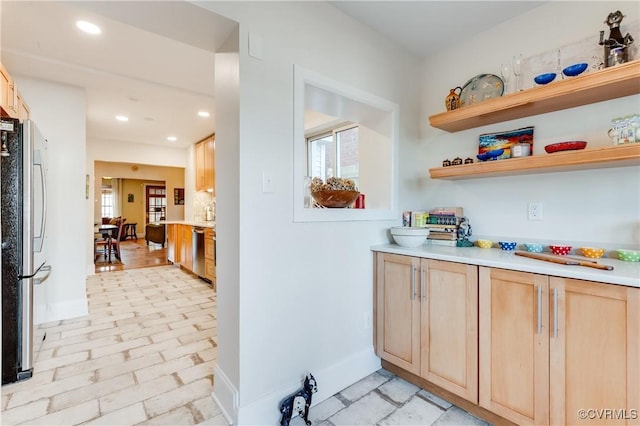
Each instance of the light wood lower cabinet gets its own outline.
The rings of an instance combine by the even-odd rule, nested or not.
[[[180,225],[181,232],[180,259],[179,264],[190,271],[194,270],[193,269],[193,241],[192,226],[186,225]]]
[[[478,398],[477,357],[478,332],[477,325],[478,288],[477,283],[477,267],[468,265],[389,254],[377,253],[376,258],[376,351],[380,357],[457,395],[476,403]]]
[[[180,225],[174,224],[166,224],[167,234],[167,260],[173,263],[176,263],[180,261],[176,259],[176,252],[177,242],[176,238],[177,234],[176,228]]]
[[[640,289],[571,279],[481,267],[479,272],[480,288],[480,405],[497,414],[518,424],[552,425],[571,424],[638,424],[638,409],[640,402]],[[581,410],[585,410],[586,418],[581,418]]]
[[[480,291],[479,301],[480,309],[479,323],[480,329],[480,405],[493,412],[518,424],[548,424],[548,400],[549,372],[548,362],[549,352],[548,329],[548,277],[543,275],[480,267],[479,271]]]
[[[550,282],[550,390],[550,424],[593,425],[619,424],[640,425],[640,351],[640,289],[575,280],[551,277]],[[587,412],[588,419],[581,419],[578,412],[582,409],[600,410],[600,412]]]
[[[216,288],[216,276],[215,241],[215,231],[212,229],[205,229],[205,245],[204,249],[205,259],[205,278],[210,280],[215,291]]]

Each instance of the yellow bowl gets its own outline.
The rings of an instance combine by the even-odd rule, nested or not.
[[[583,256],[590,258],[600,258],[604,255],[605,251],[605,249],[601,248],[585,247],[581,247],[580,250]]]
[[[483,248],[491,248],[493,244],[494,243],[490,240],[480,239],[476,241],[478,247]]]

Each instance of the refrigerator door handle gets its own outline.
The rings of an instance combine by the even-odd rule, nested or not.
[[[41,272],[46,272],[46,275],[39,277],[34,277],[34,285],[39,285],[41,284],[48,279],[51,274],[52,268],[50,265],[44,265],[39,269],[38,273]]]
[[[43,239],[46,234],[46,227],[47,205],[47,200],[46,196],[47,192],[46,185],[46,178],[45,174],[44,165],[41,160],[41,162],[35,164],[38,166],[41,184],[42,186],[41,196],[42,210],[40,231],[40,235],[34,235],[34,239]],[[36,247],[41,248],[44,242],[42,240],[39,245],[36,245]]]

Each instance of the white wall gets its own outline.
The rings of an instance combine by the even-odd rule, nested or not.
[[[221,175],[217,182],[218,301],[219,347],[214,394],[237,424],[274,424],[279,420],[278,405],[280,399],[300,386],[303,374],[310,370],[318,380],[319,392],[313,399],[318,402],[379,368],[379,360],[373,353],[371,328],[365,328],[364,319],[372,310],[372,244],[386,242],[386,228],[401,221],[392,221],[293,223],[293,64],[299,65],[333,79],[399,104],[401,112],[401,150],[411,150],[418,134],[418,96],[412,83],[418,80],[419,62],[400,52],[370,30],[356,23],[328,4],[311,2],[227,3],[210,2],[204,6],[239,22],[240,70],[240,118],[237,163],[225,157],[225,122],[217,122],[216,169]],[[262,40],[263,59],[250,58],[247,51],[249,34]],[[274,192],[265,194],[261,192],[263,170],[272,171]],[[419,197],[414,187],[401,181],[400,195]],[[423,166],[409,161],[406,165],[407,174],[417,174]],[[228,392],[239,392],[239,409],[235,413]],[[219,381],[222,372],[227,382],[227,390]],[[238,179],[228,182],[234,167]],[[233,336],[238,326],[239,341]]]
[[[640,96],[636,95],[592,105],[510,121],[454,133],[448,133],[428,126],[428,116],[444,111],[444,100],[450,88],[461,85],[476,74],[485,73],[499,74],[500,63],[509,62],[513,54],[522,52],[525,58],[591,37],[597,45],[600,30],[609,30],[603,22],[609,13],[619,9],[626,15],[622,27],[640,18],[640,3],[604,1],[594,2],[552,2],[533,10],[519,18],[503,23],[458,46],[450,46],[438,55],[424,62],[422,76],[422,107],[423,138],[417,151],[425,169],[440,166],[444,159],[475,157],[478,147],[478,135],[534,125],[534,155],[545,155],[544,146],[551,143],[572,140],[584,140],[588,142],[587,148],[611,145],[606,133],[612,118],[640,112]],[[636,247],[640,246],[640,166],[582,171],[451,181],[424,179],[421,204],[405,206],[413,209],[444,205],[461,205],[470,219],[475,237],[485,236],[495,240],[502,236],[523,243],[529,240],[550,244],[555,242],[568,243],[576,247],[586,243],[609,248]],[[527,221],[527,201],[541,201],[543,208],[543,221]]]
[[[14,76],[20,87],[20,91],[30,107],[32,118],[48,142],[47,223],[47,261],[52,267],[52,273],[46,283],[47,310],[46,319],[33,319],[37,322],[45,322],[85,315],[88,313],[86,297],[86,277],[83,259],[90,248],[85,237],[85,232],[90,232],[93,225],[86,220],[89,201],[85,199],[85,140],[86,100],[84,91],[77,88],[18,76]]]

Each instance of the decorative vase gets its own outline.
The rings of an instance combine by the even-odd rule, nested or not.
[[[462,90],[462,88],[461,87],[457,87],[453,89],[450,89],[450,93],[446,98],[446,109],[449,111],[454,110],[460,107],[460,94]]]

